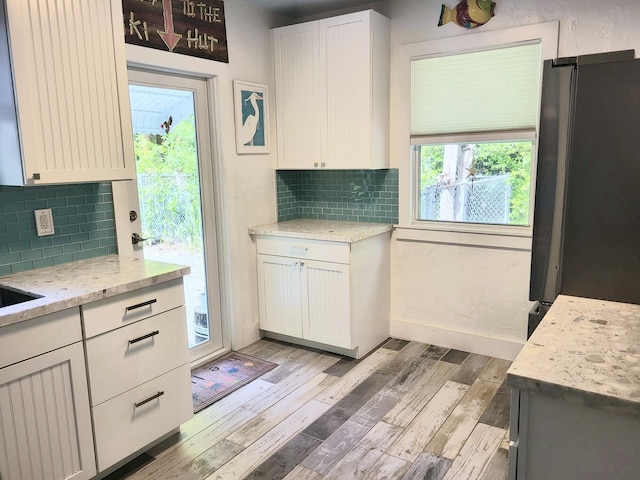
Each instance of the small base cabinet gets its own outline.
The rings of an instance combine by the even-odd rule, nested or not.
[[[0,332],[3,354],[0,354],[1,365],[9,365],[0,369],[0,479],[5,480],[54,480],[63,479],[84,480],[94,477],[96,472],[86,373],[80,325],[79,310],[75,308],[5,327]],[[42,338],[43,342],[34,342],[35,337]],[[14,351],[11,359],[6,353]]]
[[[389,234],[385,233],[352,243],[324,241],[266,236],[257,236],[257,263],[260,317],[260,328],[266,335],[312,346],[359,358],[389,337]]]
[[[184,302],[183,279],[178,279],[84,305],[82,309],[92,414],[94,423],[97,465],[99,472],[111,471],[131,456],[178,427],[193,415]]]

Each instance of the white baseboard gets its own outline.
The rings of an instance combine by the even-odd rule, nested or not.
[[[260,339],[259,323],[257,321],[256,323],[244,325],[243,328],[243,344],[241,348],[246,347],[254,343]],[[234,347],[235,351],[236,350],[240,349]]]
[[[459,350],[510,360],[513,361],[524,345],[523,343],[502,339],[478,335],[466,332],[457,331],[429,325],[420,324],[392,319],[390,323],[390,335],[394,338],[416,341]]]

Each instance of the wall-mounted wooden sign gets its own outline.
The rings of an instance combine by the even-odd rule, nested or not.
[[[172,52],[195,56],[228,63],[228,55],[224,11],[224,4],[222,0],[123,0],[125,35],[125,42]]]

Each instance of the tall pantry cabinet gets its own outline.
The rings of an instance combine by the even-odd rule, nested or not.
[[[131,120],[129,103],[121,1],[2,0],[0,5],[0,134],[3,140],[3,159],[0,171],[0,185],[27,185],[131,179],[135,174]]]
[[[389,20],[372,9],[331,18],[277,28],[272,31],[275,79],[278,169],[372,169],[389,168],[388,130],[389,124]]]

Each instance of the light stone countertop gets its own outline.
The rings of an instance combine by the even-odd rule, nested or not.
[[[294,219],[250,228],[249,233],[255,235],[264,235],[315,240],[331,241],[352,243],[373,236],[393,230],[393,224],[324,220],[306,219]]]
[[[0,308],[0,327],[6,326],[40,316],[163,282],[184,276],[190,273],[190,267],[148,260],[141,260],[113,255],[109,255],[90,259],[73,262],[0,277],[0,285],[43,296],[35,300]]]
[[[508,386],[573,403],[621,413],[640,415],[640,305],[622,303],[560,295],[510,367],[507,376]]]

